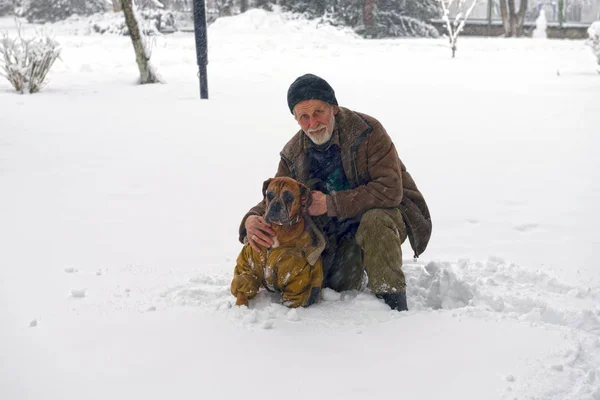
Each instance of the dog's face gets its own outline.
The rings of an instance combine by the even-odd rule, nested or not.
[[[291,225],[299,218],[303,208],[309,202],[309,191],[307,187],[294,179],[286,177],[271,178],[263,183],[263,195],[265,199],[266,207],[265,219],[267,223],[279,225]]]

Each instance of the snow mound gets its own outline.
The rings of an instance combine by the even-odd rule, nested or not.
[[[450,310],[457,315],[519,320],[534,324],[549,325],[576,329],[595,335],[600,335],[600,290],[596,288],[571,286],[560,282],[554,277],[542,271],[533,271],[508,263],[501,259],[492,258],[484,262],[474,262],[463,260],[456,263],[444,262],[432,262],[427,264],[407,263],[403,268],[406,275],[409,312],[444,310]],[[200,276],[190,279],[188,283],[168,289],[160,295],[169,306],[196,306],[211,311],[229,313],[236,318],[245,316],[249,312],[257,313],[253,321],[259,322],[270,319],[290,320],[288,308],[280,305],[280,295],[263,290],[250,303],[249,309],[234,307],[235,300],[230,291],[231,276],[227,273],[216,276]],[[390,311],[384,303],[367,291],[351,291],[339,293],[324,288],[320,303],[309,308],[297,310],[296,316],[319,325],[331,325],[362,324],[373,319],[383,321],[403,314]]]
[[[409,305],[414,309],[451,309],[466,315],[475,315],[486,314],[537,323],[554,325],[579,329],[596,335],[600,334],[600,290],[596,287],[577,287],[562,283],[556,278],[543,271],[532,271],[496,258],[491,258],[485,262],[473,262],[462,260],[455,264],[444,262],[433,262],[426,265],[411,264],[405,265],[404,269],[407,276]]]
[[[352,29],[345,27],[336,27],[318,20],[308,20],[297,14],[278,11],[268,11],[260,9],[252,9],[244,13],[230,17],[219,17],[210,27],[209,34],[221,35],[224,34],[250,34],[263,33],[267,36],[272,36],[275,34],[281,43],[281,37],[288,36],[293,39],[304,41],[308,44],[319,38],[321,43],[333,41],[346,40],[350,37],[358,39],[358,35],[354,33]]]
[[[294,48],[315,46],[319,48],[334,43],[346,43],[349,38],[360,38],[350,27],[336,27],[318,20],[308,20],[301,15],[287,12],[252,9],[244,13],[229,17],[220,17],[208,27],[209,44],[212,37],[217,36],[227,38],[232,35],[252,35],[257,39],[257,43],[262,46],[261,41],[266,41],[274,46],[290,46]],[[123,13],[107,12],[86,16],[74,15],[64,20],[53,23],[39,24],[31,24],[21,18],[20,22],[25,29],[44,29],[56,35],[86,36],[91,35],[128,35]],[[190,15],[183,13],[172,12],[173,23],[176,29],[182,29],[188,31],[193,31],[193,22]],[[158,27],[153,15],[147,15],[143,22],[144,30],[155,32]],[[14,23],[12,19],[0,18],[0,27],[7,25],[12,31]],[[160,21],[168,19],[164,17]]]
[[[123,12],[110,12],[98,13],[87,16],[73,15],[63,20],[51,23],[50,22],[42,24],[30,23],[23,18],[17,18],[19,22],[26,30],[31,29],[48,31],[55,35],[68,36],[111,35],[128,35],[129,33],[125,21]],[[191,13],[155,10],[149,9],[141,12],[142,17],[141,24],[144,31],[147,35],[156,35],[158,32],[169,33],[179,30],[193,30],[193,23]],[[4,17],[0,19],[0,29],[5,26],[10,30],[15,29],[14,19]]]
[[[52,35],[67,36],[83,36],[107,33],[121,35],[126,33],[127,29],[125,25],[123,13],[107,12],[85,16],[73,15],[64,20],[52,23],[48,22],[43,24],[29,23],[25,18],[5,17],[0,17],[0,30],[16,33],[16,21],[20,24],[22,28],[25,32],[29,32],[42,31]]]
[[[123,35],[126,31],[123,13],[107,12],[85,16],[73,15],[64,20],[58,21],[53,23],[37,24],[32,24],[28,23],[23,19],[20,21],[25,28],[30,27],[41,27],[45,30],[57,35],[65,35],[84,36],[96,34],[103,34],[105,33]]]
[[[449,314],[458,319],[498,321],[505,320],[539,327],[547,331],[557,330],[573,344],[565,349],[557,349],[554,363],[546,367],[558,375],[553,378],[558,384],[541,398],[558,400],[595,399],[600,395],[600,380],[598,375],[600,363],[600,288],[565,284],[546,272],[529,270],[495,257],[483,262],[473,262],[466,260],[455,262],[406,263],[403,268],[406,276],[409,311],[401,313],[392,310],[368,291],[351,291],[338,293],[328,289],[323,289],[321,302],[308,308],[290,309],[280,304],[280,295],[262,290],[256,298],[250,301],[249,307],[237,307],[229,289],[231,274],[194,277],[185,284],[171,288],[161,293],[161,300],[167,307],[194,306],[212,314],[216,314],[245,329],[256,330],[291,328],[297,330],[335,332],[343,330],[359,334],[397,319],[418,317],[427,313]]]
[[[409,264],[404,267],[408,284],[407,295],[414,300],[416,308],[449,309],[464,307],[469,305],[474,296],[475,287],[458,276],[451,264],[447,263],[432,263],[427,264],[423,269],[422,266]]]

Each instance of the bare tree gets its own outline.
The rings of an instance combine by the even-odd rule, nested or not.
[[[457,49],[457,39],[474,7],[478,0],[438,0],[442,6],[443,14],[442,19],[445,21],[452,52],[452,58],[455,58],[455,54]],[[454,7],[458,10],[453,22],[450,19],[450,9]],[[470,1],[470,5],[467,9],[467,2]]]
[[[128,28],[136,56],[136,60],[140,73],[140,84],[159,83],[160,81],[155,71],[150,62],[151,51],[145,37],[140,29],[138,21],[134,7],[133,0],[122,0],[122,6],[125,17],[126,24]]]
[[[122,5],[121,0],[112,0],[113,9],[115,12],[119,12],[122,11]]]
[[[520,0],[518,12],[516,9],[515,0],[499,0],[500,4],[500,10],[506,37],[516,37],[524,35],[524,27],[525,15],[528,4],[528,0]]]

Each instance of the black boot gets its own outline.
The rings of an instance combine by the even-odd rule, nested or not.
[[[390,293],[376,294],[376,297],[383,299],[386,304],[393,310],[402,311],[408,311],[406,293],[404,292],[400,292],[398,293]]]

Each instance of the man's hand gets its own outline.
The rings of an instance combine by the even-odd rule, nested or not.
[[[266,248],[270,248],[274,242],[272,237],[276,235],[268,223],[267,224],[262,216],[251,215],[246,219],[245,224],[248,242],[255,251],[260,252],[259,244]]]
[[[319,191],[311,191],[311,197],[312,201],[308,209],[308,214],[312,216],[318,216],[327,213],[327,205],[326,198],[327,196],[323,193]]]

